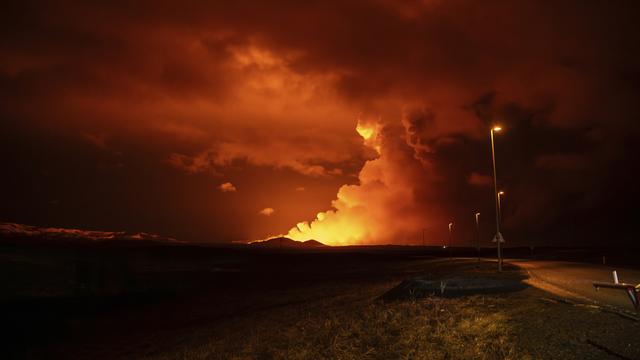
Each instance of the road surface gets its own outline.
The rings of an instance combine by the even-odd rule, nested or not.
[[[509,260],[513,264],[521,267],[529,272],[531,284],[560,296],[612,307],[630,313],[635,313],[635,310],[624,290],[602,289],[596,291],[592,284],[594,281],[613,282],[612,271],[617,270],[619,281],[634,284],[640,283],[640,270],[635,270],[591,264],[553,261]]]

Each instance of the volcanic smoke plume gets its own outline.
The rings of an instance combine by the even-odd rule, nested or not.
[[[337,193],[337,198],[332,203],[333,210],[318,213],[316,219],[310,222],[299,222],[286,236],[296,240],[318,239],[324,243],[333,245],[383,244],[416,242],[416,234],[431,221],[437,220],[425,213],[424,205],[416,197],[416,193],[422,192],[420,179],[426,178],[424,174],[429,171],[429,167],[419,161],[414,155],[413,148],[407,143],[403,129],[397,124],[385,124],[378,120],[369,121],[359,120],[357,130],[367,146],[377,152],[378,156],[366,162],[359,174],[359,184],[342,186]]]

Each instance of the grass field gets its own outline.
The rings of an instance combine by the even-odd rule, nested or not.
[[[381,296],[407,278],[418,276],[426,277],[495,275],[495,262],[431,258],[415,251],[391,252],[323,252],[315,253],[225,252],[216,256],[145,257],[144,266],[138,265],[140,257],[118,258],[117,264],[130,270],[124,275],[105,263],[106,275],[93,269],[100,281],[79,279],[96,290],[95,294],[77,293],[77,284],[71,285],[66,296],[51,295],[6,301],[3,308],[11,320],[4,330],[8,334],[14,326],[22,335],[12,334],[13,357],[30,358],[150,359],[571,359],[640,358],[640,323],[592,307],[566,303],[535,287],[509,293],[446,298],[433,296],[384,303]],[[63,285],[68,278],[77,279],[76,275],[61,275],[50,269],[60,268],[69,273],[68,266],[51,265],[59,261],[52,255],[47,274],[57,285],[56,294],[65,293]],[[107,274],[113,274],[128,286],[127,291],[108,296],[100,289],[103,282],[109,289],[118,288]],[[518,268],[510,266],[501,276],[517,279],[526,278]],[[5,269],[18,263],[24,268],[29,255],[4,263]],[[32,267],[29,277],[46,284],[46,276],[36,276]],[[148,280],[146,287],[138,284]]]
[[[433,297],[388,303],[379,302],[379,296],[393,286],[394,282],[371,282],[343,284],[343,287],[312,287],[296,294],[287,294],[281,299],[269,299],[273,305],[221,321],[212,326],[203,326],[194,331],[184,335],[185,342],[168,347],[159,352],[144,355],[148,358],[173,359],[177,358],[192,359],[223,358],[246,359],[487,359],[600,359],[610,357],[638,358],[640,341],[635,335],[640,328],[637,323],[588,307],[575,306],[555,301],[547,294],[534,288],[510,294],[486,296],[480,295],[449,299]],[[486,265],[479,269],[464,262],[451,266],[438,263],[438,270],[431,273],[471,273],[488,271]],[[422,268],[431,269],[437,264],[424,262]],[[520,276],[515,268],[507,276]]]

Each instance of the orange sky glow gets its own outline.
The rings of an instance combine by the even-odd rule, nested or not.
[[[528,244],[555,233],[560,240],[579,236],[566,232],[575,218],[592,219],[589,235],[607,231],[609,221],[592,214],[612,196],[613,184],[634,184],[635,167],[624,173],[612,164],[625,163],[638,136],[637,115],[638,33],[631,10],[569,0],[547,7],[534,0],[509,4],[499,1],[380,1],[280,3],[272,4],[249,1],[220,4],[198,1],[182,6],[150,2],[94,4],[81,3],[70,6],[12,4],[1,17],[13,33],[4,33],[0,53],[0,130],[7,177],[2,180],[1,220],[42,226],[153,232],[188,241],[219,243],[243,242],[282,235],[298,240],[314,239],[331,245],[418,244],[441,245],[447,238],[447,223],[456,222],[455,242],[468,245],[475,241],[474,213],[480,212],[483,237],[491,236],[493,207],[489,130],[497,120],[504,128],[496,138],[500,186],[510,195],[504,199],[504,230]],[[624,214],[623,202],[610,205]]]

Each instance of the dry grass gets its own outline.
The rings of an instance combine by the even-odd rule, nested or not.
[[[380,284],[376,286],[360,287],[349,295],[336,296],[323,301],[282,308],[247,317],[242,317],[193,334],[194,341],[182,346],[174,352],[149,358],[172,359],[176,358],[191,359],[447,359],[492,359],[529,358],[514,346],[506,315],[496,311],[495,297],[476,296],[457,299],[431,298],[385,304],[375,299],[392,284]]]
[[[599,341],[617,353],[630,358],[636,358],[639,340],[633,336],[640,328],[637,324],[597,310],[563,304],[549,304],[539,300],[547,294],[537,289],[530,289],[517,293],[488,296],[473,296],[454,299],[430,298],[385,304],[376,299],[394,283],[355,286],[345,295],[337,295],[321,301],[289,306],[241,317],[200,330],[192,335],[192,340],[160,356],[149,356],[155,359],[541,359],[605,359],[611,356],[589,344],[586,339]]]
[[[399,283],[399,278],[389,277],[367,281],[319,283],[303,288],[270,291],[250,298],[231,298],[223,301],[229,308],[225,316],[194,326],[160,331],[142,338],[123,336],[127,339],[110,349],[85,349],[84,356],[92,358],[182,359],[520,359],[597,359],[616,358],[589,343],[595,341],[615,353],[630,359],[640,358],[640,340],[634,334],[640,333],[640,324],[593,308],[540,301],[553,295],[534,288],[502,295],[480,295],[449,299],[435,297],[385,303],[379,300],[380,296]],[[459,272],[482,271],[463,265],[457,267]],[[438,271],[452,271],[438,263]],[[433,271],[428,264],[418,264],[421,268]],[[521,276],[517,271],[503,276]],[[223,303],[212,303],[210,307],[221,307]],[[74,346],[73,350],[78,356],[80,348]]]

